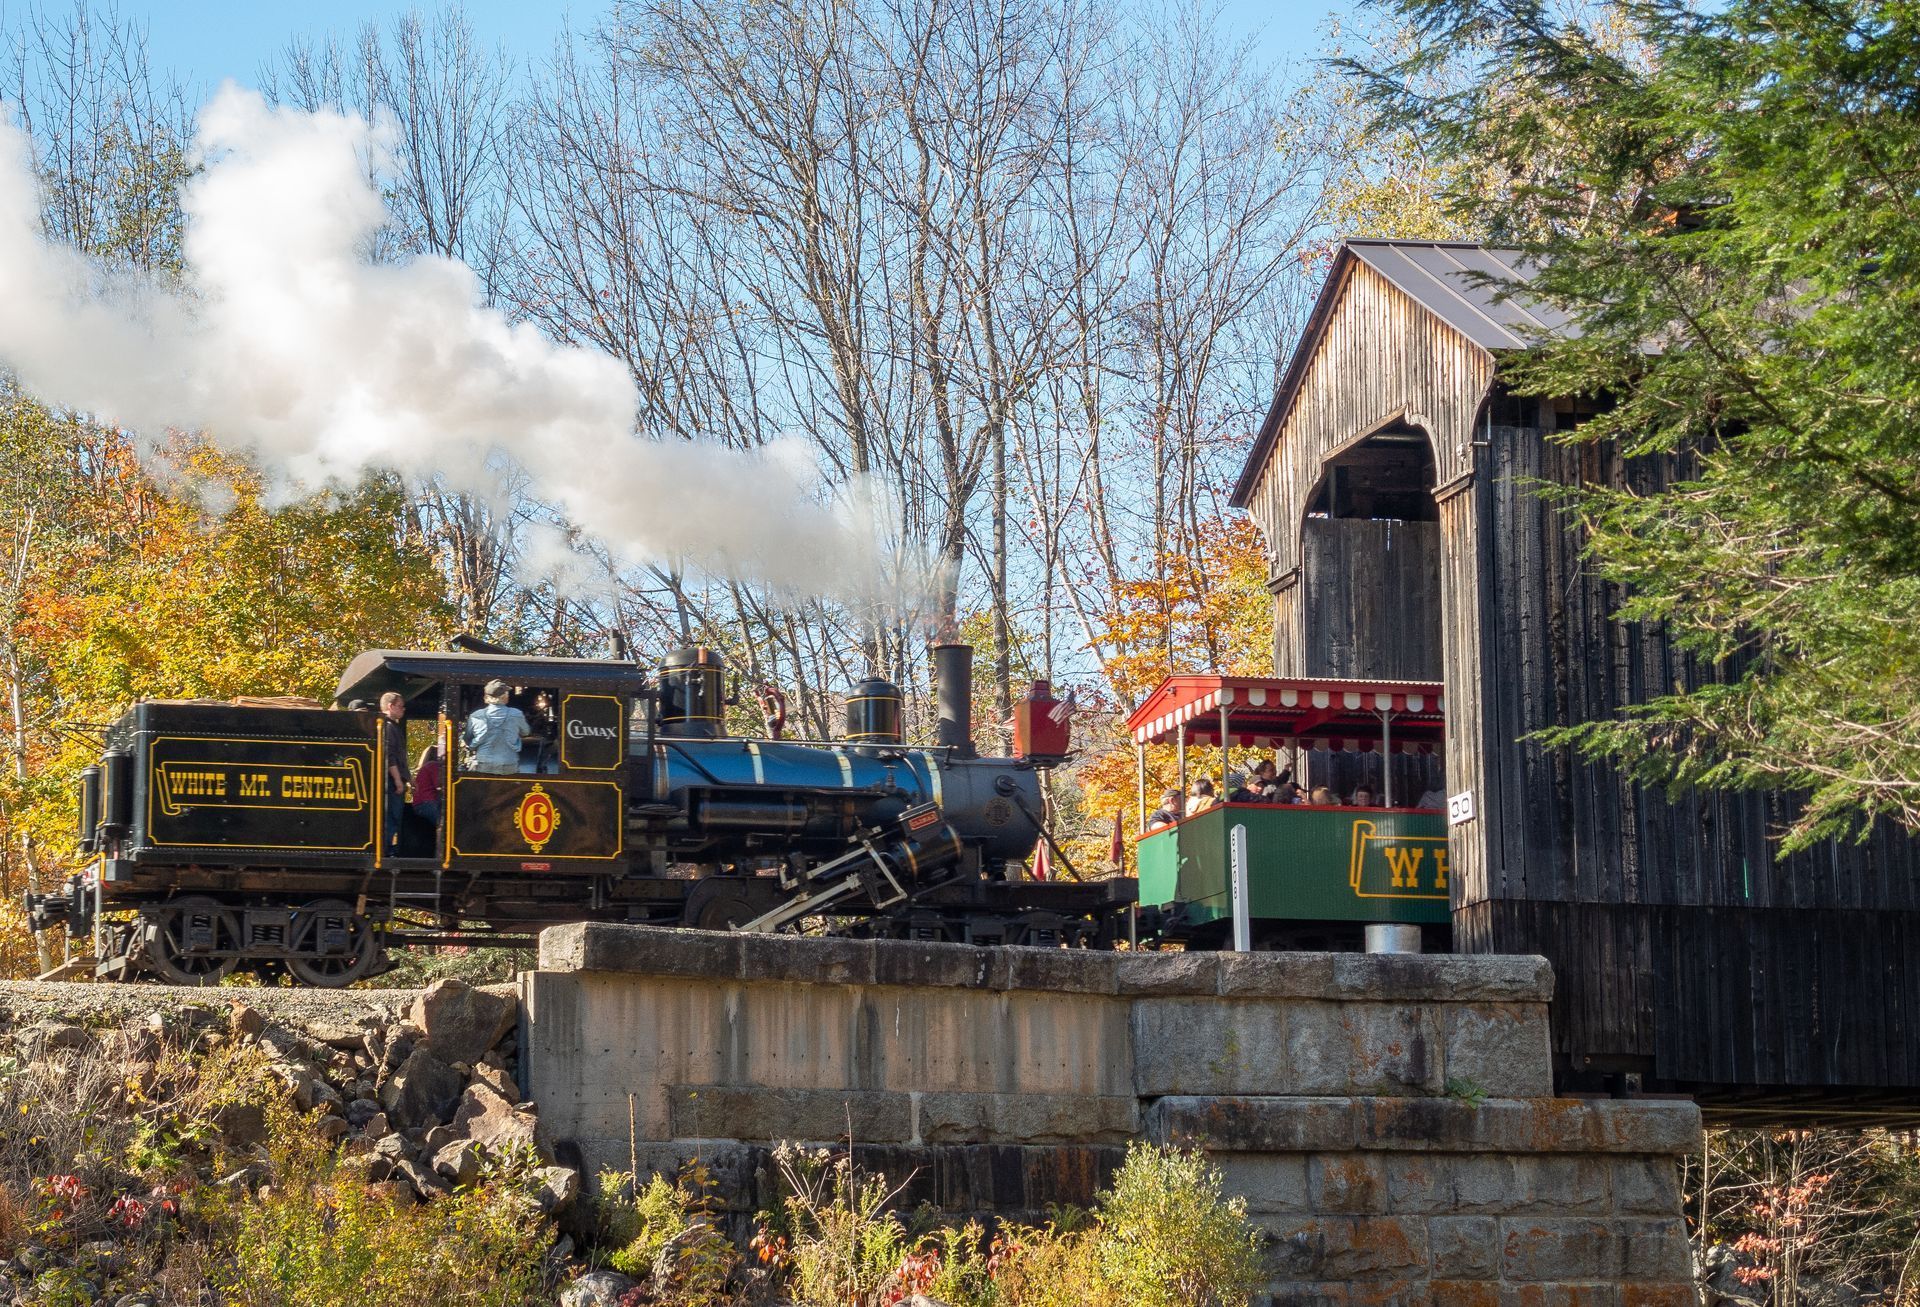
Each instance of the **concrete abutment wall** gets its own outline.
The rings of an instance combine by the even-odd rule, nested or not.
[[[1552,1099],[1546,1021],[1552,976],[1540,958],[1323,954],[1125,954],[714,934],[586,924],[545,931],[538,970],[523,977],[527,1074],[547,1144],[597,1167],[671,1171],[697,1156],[739,1217],[774,1201],[769,1150],[780,1141],[843,1147],[851,1133],[858,1162],[908,1183],[905,1202],[1034,1220],[1049,1203],[1090,1203],[1135,1139],[1205,1147],[1268,1234],[1273,1303],[1692,1303],[1676,1162],[1699,1143],[1700,1119],[1692,1104]]]

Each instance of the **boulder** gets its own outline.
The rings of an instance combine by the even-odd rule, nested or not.
[[[75,1023],[60,1021],[41,1021],[28,1026],[15,1034],[16,1047],[23,1061],[36,1061],[58,1052],[82,1052],[94,1047],[94,1039],[84,1028]]]
[[[558,1307],[617,1307],[622,1297],[638,1287],[638,1280],[610,1271],[590,1271],[578,1277],[561,1292]]]
[[[323,1013],[315,1013],[306,1017],[301,1024],[310,1038],[335,1050],[350,1051],[362,1048],[366,1033],[360,1020]]]
[[[348,1123],[358,1129],[365,1127],[374,1117],[384,1115],[378,1101],[372,1098],[357,1098],[345,1104],[344,1115]]]
[[[392,1120],[403,1127],[426,1127],[442,1121],[460,1100],[465,1080],[442,1059],[424,1048],[416,1048],[380,1089],[379,1101]]]
[[[235,1039],[244,1040],[257,1038],[265,1030],[266,1022],[264,1016],[254,1008],[238,999],[231,1001],[228,1016],[228,1031]]]
[[[511,1101],[484,1085],[475,1083],[467,1088],[453,1117],[453,1131],[492,1151],[521,1144],[531,1147],[535,1139],[535,1118],[532,1113],[518,1109]]]
[[[520,1089],[514,1077],[505,1069],[488,1063],[484,1063],[474,1069],[473,1078],[475,1083],[483,1084],[511,1102],[519,1102],[521,1098]]]
[[[428,1167],[412,1160],[404,1160],[395,1165],[393,1175],[410,1183],[418,1196],[423,1199],[430,1199],[448,1191],[448,1185]]]
[[[479,1178],[482,1166],[482,1157],[478,1146],[467,1140],[456,1140],[445,1145],[432,1154],[432,1168],[434,1172],[457,1187],[471,1184]]]
[[[396,1132],[387,1134],[377,1139],[374,1145],[374,1153],[395,1163],[412,1155],[413,1150],[401,1134]]]
[[[475,1064],[514,1026],[518,1007],[512,998],[477,989],[451,978],[435,982],[416,1000],[410,1014],[412,1024],[420,1028],[429,1047],[443,1062]]]
[[[559,1213],[568,1209],[578,1197],[581,1188],[579,1174],[574,1168],[562,1166],[548,1166],[540,1169],[538,1173],[539,1185],[536,1196],[543,1210],[550,1215]]]
[[[314,1126],[314,1132],[322,1141],[333,1142],[347,1135],[352,1128],[342,1116],[324,1115],[317,1120]]]

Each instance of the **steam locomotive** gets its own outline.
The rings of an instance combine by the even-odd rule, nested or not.
[[[274,701],[146,701],[108,729],[102,758],[81,775],[79,848],[92,862],[57,892],[27,898],[30,925],[91,937],[96,975],[207,986],[242,968],[315,986],[340,987],[389,968],[391,944],[526,944],[540,925],[587,919],[715,929],[776,930],[809,921],[844,934],[998,944],[1109,946],[1127,927],[1134,882],[1029,882],[1020,869],[1045,834],[1040,771],[1066,755],[1065,732],[1040,719],[1043,697],[1020,705],[1024,757],[979,757],[970,737],[971,649],[953,644],[934,649],[938,722],[933,746],[904,743],[900,691],[871,679],[847,696],[847,739],[814,743],[727,736],[723,660],[703,647],[672,652],[652,679],[630,659],[530,658],[468,648],[449,651],[367,651],[345,669],[331,708]],[[387,738],[372,707],[388,692],[399,694],[407,722],[427,723],[446,760],[444,804],[431,822],[408,810],[397,849],[385,848]],[[541,704],[552,735],[529,749],[518,773],[491,774],[465,764],[457,747],[460,724],[495,680],[516,688],[516,701]]]

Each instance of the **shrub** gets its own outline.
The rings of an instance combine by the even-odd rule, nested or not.
[[[370,1301],[392,1307],[467,1304],[476,1307],[513,1307],[534,1301],[546,1284],[544,1254],[552,1233],[536,1202],[511,1180],[491,1172],[481,1182],[420,1206],[403,1205],[338,1169],[332,1151],[303,1132],[294,1132],[274,1150],[275,1183],[252,1200],[236,1201],[224,1214],[231,1250],[231,1265],[220,1287],[234,1307],[358,1307]]]
[[[716,1226],[706,1190],[708,1185],[706,1173],[695,1165],[674,1182],[655,1174],[643,1188],[629,1172],[603,1171],[597,1178],[595,1202],[595,1244],[609,1266],[648,1285],[656,1300],[682,1307],[704,1307],[725,1302],[729,1278],[741,1261],[737,1251]]]
[[[810,1152],[782,1144],[775,1156],[787,1193],[782,1210],[790,1244],[788,1266],[801,1302],[863,1307],[890,1302],[903,1261],[916,1249],[899,1219],[888,1209],[899,1191],[890,1189],[884,1176],[864,1174],[853,1165],[851,1156],[822,1149]]]
[[[1092,1213],[1060,1209],[1044,1227],[1007,1227],[994,1239],[986,1256],[980,1256],[981,1231],[977,1224],[913,1237],[889,1208],[900,1192],[879,1176],[861,1174],[847,1156],[783,1146],[776,1154],[788,1193],[779,1212],[765,1214],[757,1244],[762,1262],[789,1276],[792,1300],[813,1307],[890,1307],[917,1292],[958,1307],[1222,1307],[1244,1303],[1263,1281],[1258,1233],[1246,1219],[1244,1201],[1222,1197],[1220,1175],[1201,1154],[1135,1146]]]
[[[1210,1307],[1243,1302],[1263,1283],[1258,1233],[1247,1222],[1244,1198],[1223,1199],[1221,1174],[1197,1151],[1164,1150],[1133,1144],[1112,1188],[1099,1196],[1097,1238],[1101,1273],[1121,1301],[1145,1307]]]

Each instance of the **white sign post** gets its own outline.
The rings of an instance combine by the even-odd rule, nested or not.
[[[1244,952],[1251,951],[1250,909],[1248,882],[1247,830],[1244,824],[1235,824],[1230,831],[1230,890],[1233,930],[1233,946],[1235,951]]]

